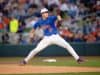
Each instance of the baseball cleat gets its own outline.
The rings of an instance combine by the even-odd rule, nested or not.
[[[24,60],[22,61],[21,61],[20,65],[26,65],[28,63]]]
[[[78,63],[80,64],[84,62],[84,59],[80,58],[77,60],[77,64]]]

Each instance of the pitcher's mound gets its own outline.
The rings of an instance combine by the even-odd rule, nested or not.
[[[62,66],[64,67],[60,66],[59,67],[57,66],[35,66],[29,65],[21,66],[17,64],[5,64],[3,65],[4,64],[0,65],[0,74],[19,74],[32,73],[61,73],[74,72],[100,72],[100,68],[92,67],[66,67]]]

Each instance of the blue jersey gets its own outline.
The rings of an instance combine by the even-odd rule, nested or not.
[[[43,18],[42,20],[42,18],[37,21],[34,26],[34,29],[38,28],[36,27],[41,27],[43,29],[44,35],[45,36],[49,36],[53,34],[57,34],[58,32],[57,28],[55,24],[56,19],[57,21],[57,16],[49,16],[48,18],[44,20]]]

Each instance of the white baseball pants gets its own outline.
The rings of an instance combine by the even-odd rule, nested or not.
[[[39,52],[43,50],[45,50],[43,49],[50,45],[55,44],[64,48],[67,50],[68,50],[68,51],[75,59],[76,60],[80,59],[79,58],[79,56],[77,54],[68,42],[65,41],[60,35],[56,34],[57,35],[45,36],[44,37],[40,42],[35,49],[33,49],[25,59],[26,63],[27,62]]]

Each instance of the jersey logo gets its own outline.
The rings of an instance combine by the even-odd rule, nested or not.
[[[52,32],[52,29],[50,25],[44,25],[40,27],[44,30],[49,30],[47,31]]]

